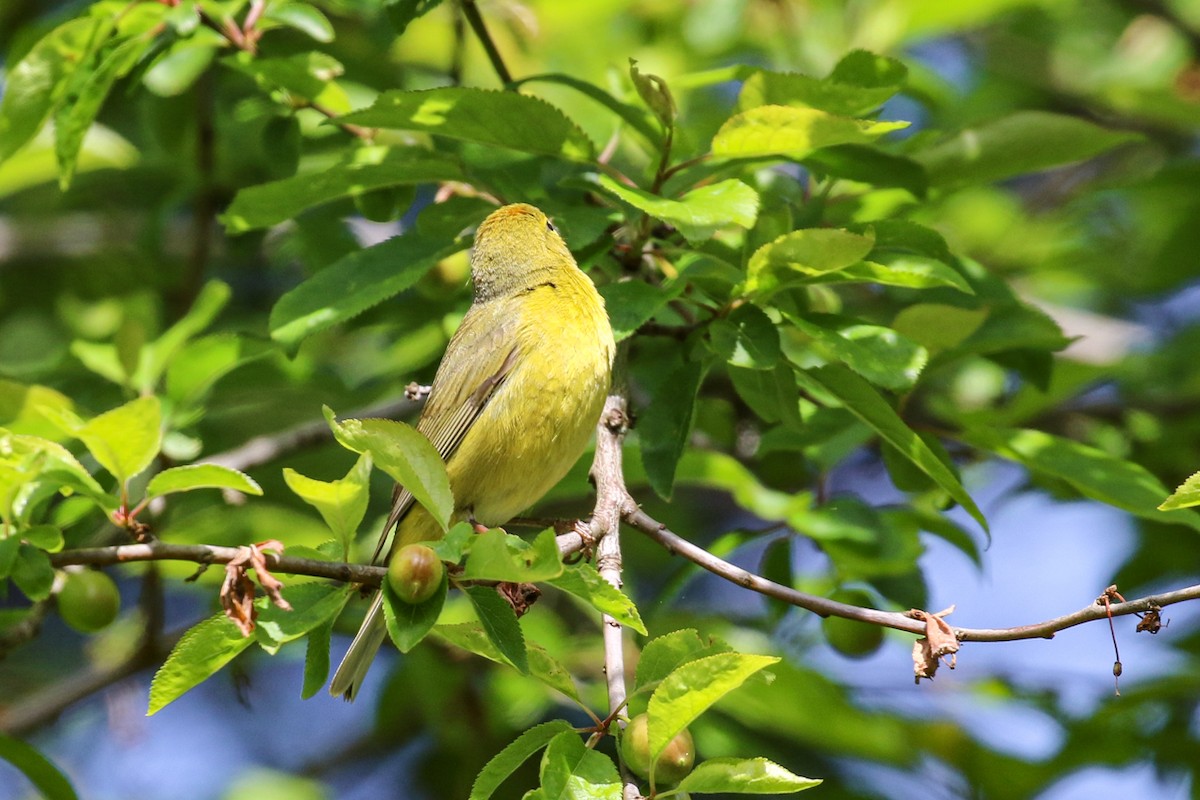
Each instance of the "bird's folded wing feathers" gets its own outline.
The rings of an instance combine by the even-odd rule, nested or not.
[[[518,360],[517,321],[515,313],[501,315],[501,325],[495,325],[495,316],[490,319],[491,329],[480,323],[485,317],[473,313],[473,306],[451,340],[434,380],[431,393],[416,428],[428,438],[445,463],[449,460],[498,388],[502,385]],[[374,563],[383,552],[391,532],[415,500],[409,491],[398,485],[393,492],[392,507],[372,558]]]

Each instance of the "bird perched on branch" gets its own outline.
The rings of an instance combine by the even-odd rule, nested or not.
[[[496,209],[477,229],[470,262],[475,299],[447,347],[417,426],[444,459],[454,500],[454,520],[470,520],[490,526],[503,524],[536,502],[565,475],[583,451],[599,417],[609,388],[615,345],[604,302],[545,213],[528,204],[513,204]],[[386,633],[381,594],[378,594],[333,679],[330,692],[352,701]],[[440,538],[442,529],[408,492],[398,487],[374,557],[382,552],[394,528],[388,559],[405,545]]]

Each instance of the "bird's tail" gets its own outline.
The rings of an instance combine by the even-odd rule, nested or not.
[[[379,648],[386,637],[386,626],[382,602],[383,602],[381,590],[376,595],[358,632],[337,670],[330,685],[330,693],[335,696],[341,696],[348,701],[353,701]]]

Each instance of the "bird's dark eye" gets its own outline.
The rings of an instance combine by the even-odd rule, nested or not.
[[[547,219],[546,222],[546,226],[549,231],[557,233],[557,229],[551,221]]]

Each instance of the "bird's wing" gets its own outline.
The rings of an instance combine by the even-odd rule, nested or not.
[[[444,462],[448,462],[477,418],[511,371],[518,359],[517,314],[492,306],[487,314],[477,313],[478,307],[473,306],[450,341],[432,385],[431,393],[416,428],[428,438]],[[409,491],[398,485],[393,490],[392,507],[371,561],[376,561],[384,549],[390,533],[415,501]]]

